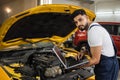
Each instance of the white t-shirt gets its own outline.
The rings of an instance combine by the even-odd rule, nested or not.
[[[106,29],[101,26],[92,26],[94,27],[89,28],[91,27],[88,28],[88,43],[90,47],[101,46],[102,46],[102,53],[101,54],[105,56],[111,57],[114,56],[114,49],[112,41],[109,34]],[[92,23],[90,26],[95,25],[100,25],[97,23]]]

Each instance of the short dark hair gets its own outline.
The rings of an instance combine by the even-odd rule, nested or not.
[[[72,21],[77,15],[81,14],[79,15],[87,15],[84,9],[78,9],[74,11],[71,15]]]

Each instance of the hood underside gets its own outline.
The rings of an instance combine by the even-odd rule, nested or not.
[[[8,31],[6,35],[3,40],[3,42],[17,38],[24,38],[22,39],[31,38],[44,38],[49,37],[47,38],[54,36],[64,37],[66,36],[72,31],[76,28],[74,24],[73,24],[69,13],[58,13],[52,12],[50,13],[42,13],[30,15],[23,18],[19,20],[15,23],[12,26]]]
[[[32,8],[28,10],[24,11],[9,18],[3,23],[0,29],[0,49],[2,49],[8,47],[17,45],[26,44],[26,39],[27,41],[27,42],[31,42],[33,43],[41,40],[43,41],[48,40],[49,42],[49,39],[58,43],[61,44],[68,40],[71,36],[77,29],[72,20],[71,19],[71,14],[72,14],[74,10],[79,9],[85,9],[86,12],[90,19],[91,20],[93,20],[95,18],[95,14],[91,11],[85,8],[83,8],[79,6],[70,5],[62,4],[52,4],[50,5],[44,5],[38,6],[34,8]]]

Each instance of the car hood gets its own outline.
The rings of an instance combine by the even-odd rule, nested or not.
[[[65,4],[53,4],[49,5],[46,5],[38,6],[34,8],[27,10],[16,15],[11,17],[5,21],[2,25],[0,29],[0,49],[4,49],[3,48],[16,45],[25,44],[25,40],[26,40],[33,43],[40,40],[49,40],[54,41],[58,43],[62,43],[68,39],[74,32],[77,29],[73,23],[70,17],[71,14],[74,10],[82,8],[85,9],[88,15],[89,17],[90,15],[90,19],[94,19],[95,18],[95,14],[91,11],[85,8],[78,6],[69,5]]]

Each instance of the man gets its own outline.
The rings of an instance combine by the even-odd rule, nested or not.
[[[116,56],[116,49],[109,34],[100,24],[96,23],[95,23],[91,20],[89,18],[86,13],[84,9],[81,9],[74,11],[71,16],[75,24],[78,28],[78,29],[82,30],[86,30],[87,31],[88,43],[90,48],[90,52],[92,56],[90,60],[89,59],[89,63],[84,66],[90,66],[95,65],[95,70],[94,68],[95,76],[95,80],[117,80],[119,68],[118,63]]]

